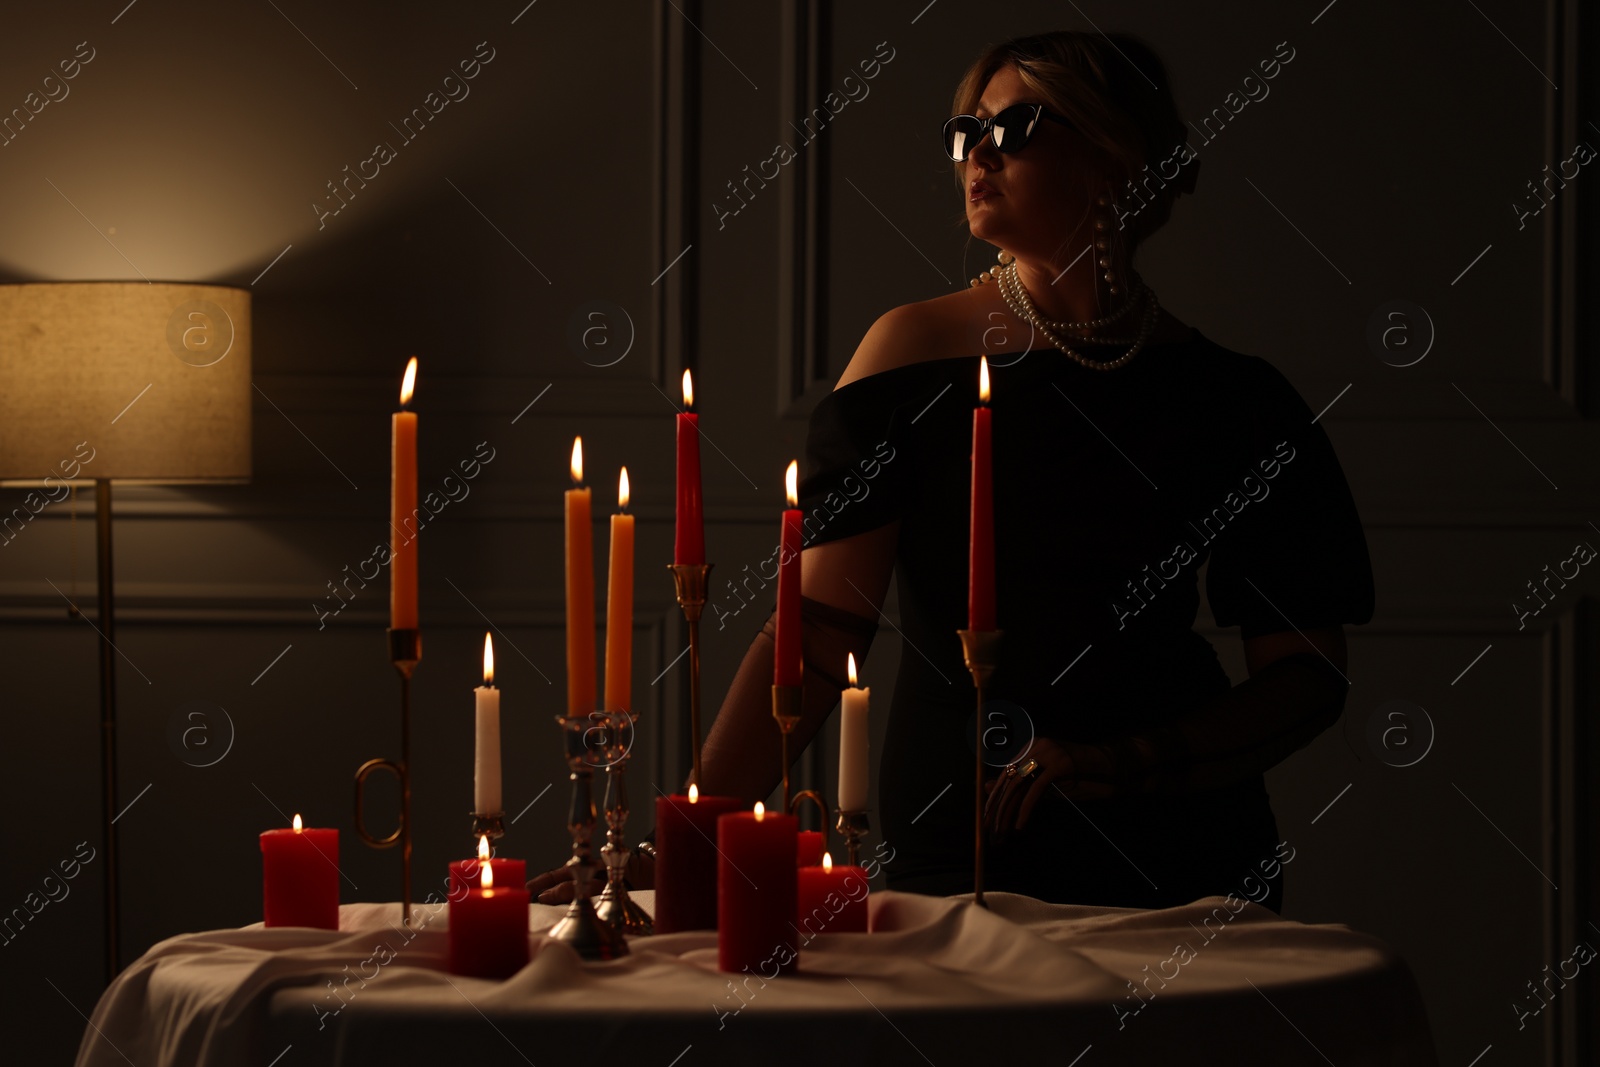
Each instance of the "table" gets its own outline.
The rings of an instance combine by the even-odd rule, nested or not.
[[[989,910],[972,907],[971,896],[942,898],[883,890],[869,897],[871,934],[819,934],[802,946],[799,975],[771,980],[718,972],[714,931],[633,939],[625,960],[589,963],[543,935],[565,908],[531,904],[530,964],[504,983],[445,974],[445,907],[414,904],[409,941],[396,903],[345,904],[339,932],[255,926],[182,935],[160,942],[127,968],[101,997],[79,1051],[78,1066],[385,1067],[408,1063],[533,1064],[572,1062],[571,1052],[606,1053],[611,1064],[681,1067],[727,1064],[959,1064],[1004,1059],[1019,1064],[1078,1065],[1222,1062],[1327,1066],[1438,1064],[1425,1009],[1409,967],[1386,943],[1341,924],[1301,925],[1239,898],[1207,897],[1179,908],[1148,910],[1058,905],[1006,893],[986,893]],[[654,894],[638,891],[634,899],[651,911]]]

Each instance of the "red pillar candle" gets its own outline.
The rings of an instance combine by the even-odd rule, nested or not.
[[[987,631],[996,629],[995,588],[995,558],[992,469],[992,413],[989,407],[989,376],[986,356],[980,356],[980,372],[979,405],[974,409],[972,456],[969,574],[969,631]]]
[[[801,867],[798,871],[796,928],[808,939],[820,933],[865,933],[868,929],[868,879],[864,868],[857,866],[832,866],[831,855],[824,853],[822,865]]]
[[[473,859],[453,861],[449,864],[449,874],[447,894],[449,900],[459,900],[474,886],[480,883],[480,871],[485,864],[493,868],[493,881],[496,886],[515,887],[525,886],[527,880],[525,860],[504,858],[488,858],[487,838],[480,837],[479,856]]]
[[[821,865],[825,854],[825,833],[821,831],[802,831],[798,831],[797,852],[797,865],[802,868]]]
[[[759,801],[753,811],[725,814],[717,820],[718,868],[718,945],[719,969],[725,972],[750,972],[769,978],[796,970],[798,944],[791,925],[796,915],[797,816],[767,812]]]
[[[802,513],[797,506],[797,461],[791,461],[786,472],[786,486],[788,505],[783,515],[779,560],[774,675],[774,685],[799,687],[802,683],[803,653],[801,638],[801,571]]]
[[[692,412],[693,394],[690,372],[686,368],[682,379],[685,410],[677,415],[676,430],[677,457],[676,516],[674,562],[680,564],[701,564],[705,563],[702,487],[698,422],[699,415]]]
[[[519,970],[528,962],[529,891],[519,886],[504,888],[496,886],[494,879],[495,870],[492,862],[481,870],[481,888],[470,889],[461,900],[450,900],[448,930],[448,969],[452,974],[503,980]]]
[[[717,928],[717,817],[744,809],[746,803],[741,798],[701,795],[692,783],[688,795],[659,796],[656,801],[656,859],[653,873],[656,911],[653,917],[657,934]]]
[[[273,829],[260,834],[263,865],[263,925],[309,927],[335,930],[339,928],[339,873],[338,830],[327,828],[303,828],[300,814],[295,814],[292,829]]]

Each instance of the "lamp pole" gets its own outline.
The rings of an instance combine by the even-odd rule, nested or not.
[[[116,697],[111,516],[111,484],[108,478],[95,479],[98,621],[101,632],[100,660],[102,805],[105,943],[106,979],[108,986],[120,970],[120,940],[117,831],[115,825],[117,796]]]

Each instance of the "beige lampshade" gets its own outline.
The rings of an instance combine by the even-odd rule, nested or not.
[[[225,286],[117,281],[0,285],[0,484],[24,484],[104,478],[158,484],[213,481],[244,482],[251,476],[251,307],[249,290]]]

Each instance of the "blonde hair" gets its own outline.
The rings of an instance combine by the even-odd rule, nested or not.
[[[1013,67],[1024,84],[1047,107],[1068,119],[1082,136],[1102,152],[1114,170],[1109,176],[1116,193],[1126,184],[1133,195],[1132,183],[1144,174],[1144,189],[1157,186],[1153,202],[1132,217],[1128,237],[1134,246],[1165,224],[1176,196],[1193,187],[1193,169],[1167,183],[1144,170],[1172,156],[1187,142],[1187,127],[1177,112],[1163,62],[1145,42],[1129,35],[1060,31],[1011,39],[986,48],[966,71],[955,90],[952,114],[973,114],[990,78],[1004,67]],[[961,163],[952,164],[958,188],[964,188]],[[1181,150],[1185,162],[1194,158],[1191,148]]]

